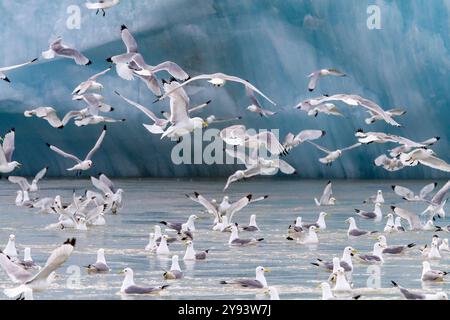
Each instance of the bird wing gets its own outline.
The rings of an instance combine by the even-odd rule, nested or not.
[[[419,194],[421,199],[423,199],[430,193],[434,190],[437,184],[438,183],[431,183],[426,185],[421,189]]]
[[[23,177],[14,176],[10,176],[9,175],[8,180],[12,183],[18,184],[23,191],[27,190],[30,188],[30,184],[28,183],[27,179]]]
[[[0,252],[0,265],[6,273],[11,280],[16,283],[24,282],[28,280],[28,279],[32,277],[32,274],[11,261],[4,253]]]
[[[180,66],[173,62],[169,61],[165,61],[152,68],[152,72],[155,73],[162,71],[166,71],[170,74],[175,78],[179,80],[185,80],[189,78],[189,76]]]
[[[4,136],[3,140],[3,144],[2,146],[7,162],[11,162],[12,160],[12,155],[15,149],[15,131],[16,130],[12,129]]]
[[[252,198],[252,195],[250,194],[246,196],[235,202],[231,204],[227,211],[227,215],[229,216],[229,221],[231,222],[234,215],[236,213],[241,210],[249,204]]]
[[[328,203],[330,198],[332,194],[332,182],[330,181],[329,180],[323,191],[323,193],[319,201],[322,204]]]
[[[390,159],[384,154],[383,154],[379,156],[374,160],[375,165],[377,166],[381,166],[387,164],[387,161]]]
[[[422,229],[422,227],[420,219],[418,215],[416,214],[401,208],[397,207],[392,207],[395,214],[408,221],[411,230],[418,230]]]
[[[93,80],[94,81],[101,76],[109,72],[112,68],[113,67],[110,67],[90,77],[89,80]]]
[[[128,29],[124,26],[122,26],[121,37],[127,49],[127,53],[137,53],[138,51],[138,46],[136,41]]]
[[[79,158],[71,154],[67,153],[55,146],[47,144],[51,150],[57,153],[63,157],[72,159],[78,163],[82,162]]]
[[[218,215],[216,207],[202,195],[196,192],[194,192],[194,197],[191,197],[189,196],[190,199],[201,204],[208,212],[209,213],[215,215],[213,216],[217,216]]]
[[[311,141],[306,141],[311,144],[320,150],[326,153],[330,153],[333,151],[329,151],[331,150],[325,148],[325,147],[320,146],[315,143]]]
[[[292,144],[294,140],[295,137],[294,134],[290,133],[288,133],[285,137],[283,145],[286,147],[288,145]]]
[[[34,180],[37,182],[43,178],[47,172],[48,168],[49,167],[44,167],[46,168],[41,169],[35,176]]]
[[[303,130],[295,136],[294,140],[296,140],[302,142],[310,140],[315,140],[325,135],[325,131],[319,130]]]
[[[105,125],[100,136],[97,141],[93,148],[89,151],[88,155],[87,155],[85,160],[90,160],[94,154],[100,147],[103,141],[106,134],[107,129],[106,125]]]
[[[355,144],[350,146],[339,150],[343,151],[341,152],[346,151],[347,151],[358,147],[362,145],[361,143],[357,143]]]
[[[430,155],[430,156],[424,159],[417,159],[420,163],[426,166],[443,171],[448,172],[450,172],[450,164],[449,164],[443,160],[434,156]]]
[[[276,161],[279,168],[282,173],[287,174],[292,174],[296,172],[296,169],[289,164],[285,161],[281,159],[278,159],[274,161]]]
[[[159,120],[160,120],[154,113],[143,106],[123,96],[119,93],[116,91],[115,93],[129,104],[135,107],[141,111],[151,119],[155,122],[156,122]]]
[[[89,59],[77,50],[72,48],[61,48],[60,50],[56,51],[58,55],[63,56],[74,59],[77,64],[80,65],[87,65],[90,61]]]
[[[222,78],[228,81],[231,81],[240,83],[246,86],[246,88],[247,88],[255,92],[256,92],[263,97],[272,104],[275,105],[277,104],[274,102],[269,98],[265,95],[257,88],[249,82],[238,77],[234,76],[227,75],[222,73],[219,73],[217,77]]]
[[[432,203],[437,204],[441,204],[443,201],[446,194],[450,188],[450,179],[433,197],[431,201]]]
[[[221,139],[227,143],[227,144],[234,145],[243,145],[245,136],[246,136],[246,127],[243,125],[234,125],[229,127],[228,127],[221,130],[220,135]]]
[[[396,185],[395,184],[392,188],[394,192],[398,195],[403,198],[409,199],[413,199],[414,197],[414,192],[408,188],[402,186]]]
[[[310,78],[310,80],[308,84],[308,90],[310,91],[314,91],[315,87],[316,87],[317,81],[319,77],[319,72],[314,72],[309,76]]]
[[[24,66],[28,65],[38,60],[36,59],[32,59],[34,60],[31,60],[21,64],[11,66],[0,68],[0,72],[4,72],[9,71],[20,68]]]
[[[258,142],[263,144],[267,150],[269,150],[271,154],[276,155],[278,155],[285,152],[285,149],[273,132],[265,131],[261,132],[256,135],[251,137],[250,139],[256,139]]]
[[[157,96],[161,96],[162,94],[162,92],[157,79],[153,74],[151,75],[142,75],[137,73],[133,73],[142,80],[146,84],[147,88],[151,91]]]
[[[95,188],[96,188],[101,191],[105,194],[110,193],[108,194],[112,194],[112,192],[110,188],[104,183],[98,179],[94,177],[91,177],[91,181]]]
[[[406,113],[406,111],[396,108],[392,109],[385,111],[392,116],[400,116]]]
[[[246,85],[245,86],[246,93],[249,98],[250,99],[252,104],[260,108],[261,108],[261,106],[255,95],[253,90],[251,89]]]
[[[188,105],[184,99],[181,99],[177,97],[171,97],[170,100],[170,110],[171,116],[169,121],[173,124],[175,125],[180,122],[184,122],[189,120],[190,119],[188,113]]]
[[[60,267],[70,256],[74,249],[75,239],[72,239],[72,243],[66,243],[57,248],[52,252],[47,261],[44,267],[32,278],[25,284],[28,284],[40,280],[46,280],[49,275],[54,271]]]
[[[237,158],[239,160],[244,164],[249,164],[250,157],[244,152],[238,150],[226,148],[225,150],[226,154],[227,154],[233,158]]]
[[[399,124],[376,103],[367,99],[360,97],[358,97],[358,104],[365,108],[370,110],[374,113],[380,115],[383,119],[385,121],[390,124],[394,126],[400,127],[401,125]]]
[[[115,188],[114,183],[104,174],[100,174],[99,179],[102,182],[109,187],[111,191],[115,192],[116,191]]]

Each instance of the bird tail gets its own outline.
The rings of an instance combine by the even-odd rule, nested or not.
[[[259,242],[265,240],[263,239],[265,238],[260,238],[256,240]]]
[[[10,298],[14,298],[21,295],[23,293],[27,290],[27,286],[25,285],[20,285],[20,286],[13,288],[4,290],[4,294]]]
[[[406,246],[409,248],[411,248],[417,245],[415,243],[411,243]]]
[[[362,296],[360,295],[355,295],[357,296],[353,296],[352,298],[353,300],[357,300]]]
[[[391,280],[391,282],[394,287],[398,287],[398,284],[394,281]]]

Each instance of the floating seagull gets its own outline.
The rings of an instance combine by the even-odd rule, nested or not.
[[[97,259],[95,263],[94,264],[90,264],[86,267],[88,272],[91,273],[102,273],[111,271],[106,261],[103,248],[99,248],[97,252]]]
[[[108,9],[117,5],[118,3],[119,5],[120,0],[100,0],[96,2],[86,2],[85,5],[87,9],[92,10],[96,10],[96,14],[97,16],[100,11],[101,10],[103,14],[103,18],[106,14],[105,8],[106,9]]]
[[[31,185],[25,177],[14,176],[10,176],[9,175],[8,180],[12,183],[18,184],[22,190],[27,192],[32,193],[38,192],[39,188],[38,187],[38,183],[45,175],[47,173],[48,167],[45,167],[37,173],[32,181]]]
[[[263,266],[258,266],[255,271],[256,275],[255,279],[239,279],[227,281],[221,281],[221,284],[226,284],[239,285],[239,286],[251,289],[259,289],[266,288],[268,287],[267,282],[265,278],[264,273],[270,272],[270,269],[262,267]]]
[[[24,248],[24,259],[17,262],[18,265],[23,267],[25,270],[34,269],[38,269],[40,268],[33,260],[31,256],[31,250],[29,247],[25,247],[27,248]]]
[[[399,231],[396,228],[394,220],[394,217],[392,213],[388,213],[386,216],[387,220],[384,230],[385,233],[390,233]]]
[[[301,108],[301,110],[306,111],[308,115],[308,116],[312,116],[317,117],[319,113],[324,113],[322,114],[337,116],[344,117],[344,116],[334,104],[330,103],[326,103],[313,107]]]
[[[161,238],[160,242],[157,249],[156,250],[156,254],[159,255],[170,255],[170,251],[167,244],[167,241],[169,237],[166,235],[162,235]]]
[[[427,259],[432,260],[438,260],[442,258],[442,257],[439,251],[438,241],[432,241],[430,248],[430,249],[427,255]]]
[[[404,232],[406,231],[402,225],[401,222],[402,217],[398,216],[400,217],[396,217],[395,220],[394,225],[397,231],[400,232]]]
[[[422,266],[423,264],[423,268],[421,278],[422,281],[444,281],[444,277],[449,273],[447,272],[442,271],[438,270],[435,270],[431,269],[430,263],[427,261],[423,261]]]
[[[391,282],[394,286],[395,287],[399,289],[402,296],[407,300],[448,300],[447,294],[444,292],[438,292],[434,294],[429,294],[417,293],[410,291],[410,290],[400,286],[396,283],[396,282],[392,281]]]
[[[391,187],[394,192],[405,200],[408,201],[426,201],[428,195],[434,190],[438,183],[434,182],[426,185],[421,189],[419,194],[417,195],[411,190],[408,188],[402,186],[396,185],[392,185]]]
[[[320,212],[319,215],[318,220],[317,218],[316,222],[312,223],[303,222],[301,223],[302,227],[309,229],[309,227],[314,226],[319,229],[321,229],[323,230],[327,228],[326,225],[325,219],[328,215],[328,213],[324,212]]]
[[[343,268],[345,272],[352,272],[353,270],[353,266],[351,257],[358,252],[358,251],[351,247],[347,247],[343,250],[343,254],[342,257],[339,261],[339,265]],[[327,271],[333,271],[333,262],[326,262],[321,259],[317,259],[317,262],[311,264],[316,266],[318,267],[322,267]]]
[[[33,63],[34,62],[38,60],[37,58],[30,61],[26,62],[22,64],[6,67],[0,68],[0,80],[3,80],[7,82],[11,82],[10,79],[6,76],[5,72],[11,71]]]
[[[253,213],[250,217],[249,225],[242,228],[242,230],[246,231],[251,232],[259,231],[260,230],[256,222],[256,215],[254,214]]]
[[[158,246],[155,239],[155,234],[153,233],[149,233],[149,241],[145,248],[146,252],[147,251],[153,252],[156,251],[156,250]]]
[[[78,51],[74,49],[62,44],[63,38],[59,37],[50,44],[49,50],[42,52],[42,57],[45,59],[52,59],[59,56],[72,59],[79,65],[88,65],[92,64],[91,60],[90,60]]]
[[[352,290],[352,288],[348,281],[346,277],[344,268],[340,267],[338,267],[336,273],[336,281],[335,285],[333,289],[334,292],[351,292]]]
[[[381,221],[383,216],[381,210],[381,203],[377,202],[376,201],[375,206],[373,212],[369,212],[358,209],[354,209],[357,215],[365,219],[370,219],[376,221],[374,222],[378,222]]]
[[[389,151],[389,155],[394,158],[397,158],[400,154],[409,152],[416,147],[409,145],[401,145],[397,147],[390,150]],[[435,144],[436,142],[440,140],[440,137],[437,136],[418,143],[424,146],[424,147],[428,147]]]
[[[346,77],[346,74],[339,71],[335,69],[320,69],[322,70],[315,71],[307,76],[311,79],[310,80],[308,85],[308,89],[311,93],[315,89],[318,79],[319,81],[319,77],[328,76]]]
[[[254,245],[265,239],[263,238],[258,238],[260,239],[252,238],[239,238],[238,229],[238,225],[236,224],[231,226],[231,234],[229,239],[228,244],[234,246],[241,246]]]
[[[287,152],[288,152],[299,145],[305,142],[310,140],[314,140],[318,139],[326,134],[326,132],[322,130],[304,130],[302,131],[296,135],[289,133],[286,136],[283,143],[283,146]]]
[[[194,81],[199,80],[206,80],[214,86],[217,87],[223,87],[227,81],[235,82],[243,84],[247,89],[253,91],[257,93],[263,97],[268,101],[274,105],[277,104],[271,100],[258,89],[250,83],[238,77],[228,75],[221,73],[215,73],[213,74],[204,74],[197,76],[191,78],[178,86],[167,92],[162,96],[154,102],[162,100],[168,96],[174,91]]]
[[[3,253],[11,258],[17,258],[18,256],[18,252],[15,245],[15,240],[16,238],[14,234],[11,234],[9,237],[8,242],[6,246],[3,251]]]
[[[367,235],[377,233],[377,231],[370,231],[362,230],[357,227],[355,219],[352,217],[351,217],[344,221],[349,224],[349,227],[347,233],[348,237],[358,237],[363,235]]]
[[[380,166],[382,166],[385,170],[390,171],[396,171],[400,170],[405,167],[404,166],[400,159],[387,157],[385,154],[383,154],[379,156],[374,160],[374,164],[379,167]]]
[[[333,197],[332,196],[332,182],[330,181],[328,181],[324,189],[321,198],[320,196],[320,200],[317,200],[317,198],[314,198],[314,200],[317,206],[326,206],[335,205],[336,201],[337,200]]]
[[[381,264],[384,262],[383,257],[383,250],[387,248],[386,244],[380,243],[382,242],[378,242],[374,244],[372,254],[359,254],[355,256],[360,259],[362,262],[370,264]]]
[[[101,134],[93,148],[88,153],[84,160],[81,160],[77,157],[71,154],[65,152],[55,146],[51,145],[48,142],[47,145],[49,148],[63,157],[68,158],[73,160],[78,163],[72,167],[66,170],[71,171],[77,170],[81,175],[81,171],[85,171],[90,169],[93,165],[93,161],[91,159],[95,153],[100,147],[103,141],[106,134],[107,128],[105,125]]]
[[[99,90],[103,89],[103,85],[97,81],[98,78],[110,71],[112,67],[110,67],[92,76],[85,81],[80,84],[73,90],[72,95],[82,95],[86,93],[87,91],[92,90]]]
[[[125,277],[121,287],[120,292],[123,294],[158,294],[163,290],[170,286],[168,285],[164,285],[156,287],[147,287],[137,286],[134,281],[134,273],[132,269],[130,268],[124,268],[120,273],[125,275]]]
[[[306,235],[303,239],[298,239],[297,242],[304,245],[317,244],[319,243],[319,239],[318,238],[317,233],[319,230],[320,229],[315,226],[311,226],[308,228],[308,232]],[[289,237],[288,240],[291,240]]]
[[[209,250],[202,251],[198,252],[195,251],[194,246],[192,241],[187,241],[186,244],[187,248],[186,249],[185,256],[184,254],[183,260],[205,260],[209,251]]]
[[[441,159],[436,157],[434,151],[430,149],[424,149],[420,148],[408,153],[404,153],[400,154],[400,159],[404,165],[409,166],[415,166],[420,163],[421,164],[441,171],[450,172],[450,164]]]
[[[61,120],[58,116],[55,109],[51,107],[39,107],[34,109],[25,111],[24,114],[25,117],[30,117],[35,116],[41,118],[45,120],[54,128],[62,129],[66,126],[71,119],[75,117],[80,116],[81,112],[77,111],[69,111]]]
[[[2,140],[3,140],[0,149],[0,173],[9,173],[22,166],[18,161],[12,161],[12,156],[15,149],[15,129],[13,128],[6,133]]]
[[[383,195],[382,190],[378,190],[376,194],[369,197],[362,202],[365,203],[374,203],[372,204],[381,203],[379,204],[385,203],[385,201]]]
[[[160,223],[166,226],[171,229],[175,230],[178,232],[179,232],[183,229],[182,228],[183,223],[179,222],[172,222],[160,221]],[[196,230],[194,222],[197,218],[198,220],[198,216],[194,215],[190,215],[186,223],[189,231],[194,231]]]
[[[269,299],[272,300],[280,300],[280,299],[279,295],[278,290],[274,287],[271,286],[267,288],[266,292],[269,296]]]
[[[277,114],[277,112],[274,112],[267,109],[263,109],[256,96],[253,90],[247,86],[245,86],[246,92],[247,95],[251,102],[251,104],[247,108],[248,111],[259,114],[262,117],[268,117]]]
[[[331,165],[336,160],[341,157],[343,152],[346,151],[356,148],[361,146],[361,143],[357,143],[348,147],[332,151],[318,145],[311,141],[307,141],[313,145],[320,150],[328,154],[326,155],[328,156],[319,159],[319,162],[324,163],[322,164]]]
[[[338,300],[338,298],[334,296],[334,295],[331,290],[330,284],[327,282],[323,282],[319,285],[322,290],[322,300]],[[356,296],[350,297],[355,300],[359,299],[362,296],[358,295]],[[348,291],[350,290],[345,290]]]
[[[400,127],[401,125],[399,124],[377,104],[374,102],[357,95],[345,94],[338,94],[330,96],[324,96],[303,101],[296,105],[294,108],[299,109],[309,109],[313,107],[321,104],[325,102],[334,101],[340,101],[350,106],[361,106],[369,112],[374,115],[380,116],[385,122],[394,126]]]
[[[407,245],[403,245],[389,246],[387,245],[387,241],[385,236],[381,235],[377,237],[377,241],[378,241],[386,246],[387,247],[383,249],[383,254],[403,254],[408,249],[415,247],[416,245],[415,243],[411,243]]]
[[[172,262],[171,266],[170,271],[166,271],[163,275],[163,278],[166,280],[174,280],[183,278],[183,274],[179,265],[179,259],[178,255],[174,255],[173,257],[172,255]]]
[[[28,290],[39,291],[46,289],[51,281],[54,279],[54,271],[60,267],[68,259],[72,253],[76,242],[75,238],[71,239],[67,239],[64,244],[52,251],[45,265],[38,273],[34,275],[28,271],[27,271],[11,262],[4,254],[0,253],[0,264],[5,270],[8,275],[13,282],[22,284],[15,288],[4,290],[5,295],[11,298],[19,296]]]
[[[440,227],[434,226],[432,219],[428,221],[427,224],[423,225],[418,215],[407,210],[395,206],[391,206],[391,208],[397,216],[398,216],[408,221],[410,230],[425,230],[440,231],[441,229]]]
[[[269,131],[265,131],[255,134],[248,134],[245,125],[235,125],[226,128],[221,131],[220,134],[221,139],[230,145],[237,146],[242,146],[246,148],[254,149],[258,150],[263,147],[269,151],[273,155],[283,155],[287,154],[287,152],[274,133]]]
[[[304,236],[305,229],[303,229],[302,223],[302,219],[301,217],[297,217],[294,223],[294,225],[289,225],[288,229],[288,233],[289,235],[293,235],[298,239]],[[289,236],[288,239],[289,240],[293,240],[293,238]]]
[[[383,118],[378,114],[371,112],[373,111],[368,111],[371,116],[371,117],[365,119],[366,124],[370,125],[371,124],[375,123],[376,121],[383,120]],[[385,111],[386,114],[393,118],[395,117],[404,115],[407,112],[405,111],[400,109],[394,108],[396,109],[392,109]]]
[[[449,242],[447,238],[443,239],[441,244],[439,246],[439,251],[450,251]]]

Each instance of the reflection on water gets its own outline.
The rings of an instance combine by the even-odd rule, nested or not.
[[[43,266],[50,251],[68,237],[77,237],[77,247],[70,259],[58,272],[60,278],[51,290],[34,294],[36,299],[266,299],[262,292],[221,285],[221,280],[254,276],[255,268],[260,265],[271,268],[272,272],[265,275],[269,284],[277,287],[282,299],[316,299],[322,297],[317,284],[328,279],[328,274],[310,264],[317,258],[331,261],[334,256],[341,256],[345,246],[350,245],[364,253],[372,251],[375,235],[348,240],[344,220],[354,215],[354,208],[373,209],[362,204],[362,200],[379,189],[383,190],[386,202],[382,207],[383,213],[387,213],[390,204],[399,204],[416,212],[421,212],[426,206],[419,204],[406,204],[392,193],[390,186],[395,181],[335,181],[333,187],[337,205],[333,207],[317,208],[312,197],[320,196],[326,181],[304,180],[276,180],[262,179],[236,183],[227,194],[233,200],[250,193],[256,196],[270,194],[268,199],[251,205],[235,215],[235,219],[241,224],[247,224],[251,214],[256,214],[258,224],[261,229],[257,236],[266,239],[257,246],[244,248],[230,248],[227,244],[229,234],[211,231],[212,218],[201,212],[201,207],[187,198],[184,194],[197,191],[209,198],[221,199],[224,180],[183,180],[141,179],[137,180],[118,180],[116,184],[125,190],[123,210],[117,216],[107,215],[107,226],[90,228],[87,232],[68,230],[44,230],[45,226],[56,221],[56,217],[51,215],[39,215],[25,208],[17,208],[14,204],[16,186],[0,180],[0,245],[5,246],[10,233],[14,233],[21,254],[26,246],[31,247],[34,260]],[[202,218],[197,220],[194,245],[197,250],[211,249],[207,261],[186,263],[180,259],[180,264],[185,276],[182,280],[168,282],[171,286],[158,296],[132,297],[123,297],[119,292],[123,277],[116,273],[125,267],[134,268],[136,284],[159,285],[164,283],[162,273],[170,267],[170,257],[160,257],[144,252],[148,239],[148,234],[159,221],[185,221],[190,214],[197,214]],[[394,280],[401,285],[410,288],[422,289],[420,278],[422,258],[416,247],[403,256],[385,256],[385,263],[380,267],[370,267],[355,262],[353,277],[355,291],[366,299],[399,298],[397,291],[391,287],[390,281]],[[300,214],[304,221],[315,221],[321,209],[328,212],[327,229],[319,232],[320,243],[315,246],[305,246],[286,240],[286,229]],[[74,188],[80,193],[90,186],[88,180],[47,180],[42,183],[41,196],[53,196],[60,194],[68,200]],[[420,246],[430,242],[433,232],[409,232],[402,234],[387,235],[388,244],[406,244],[414,242]],[[96,275],[88,274],[82,267],[95,262],[96,252],[99,247],[105,248],[105,255],[112,270],[109,274]],[[385,220],[377,224],[356,217],[359,228],[383,231]],[[432,263],[433,267],[447,271],[450,253],[443,253],[443,259]],[[176,242],[169,246],[172,253],[184,256],[184,243]],[[402,181],[401,184],[418,191],[427,181]],[[432,291],[449,289],[448,282],[423,287]],[[5,288],[13,285],[4,273],[0,271],[0,287]],[[436,224],[446,226],[447,222],[440,220]],[[441,238],[446,238],[447,232],[440,232]],[[242,237],[251,235],[242,233]]]

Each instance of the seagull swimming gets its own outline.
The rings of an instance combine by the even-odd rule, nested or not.
[[[95,263],[93,264],[89,264],[86,268],[89,273],[103,273],[111,271],[106,261],[103,248],[99,248],[97,252],[97,259]]]
[[[168,271],[164,272],[163,277],[166,280],[174,280],[183,278],[183,274],[179,265],[179,259],[178,255],[173,255],[172,258],[171,266],[170,271]]]
[[[423,261],[422,265],[423,265],[422,273],[421,278],[422,281],[443,281],[445,276],[449,273],[447,272],[431,269],[430,263],[427,261]]]
[[[364,211],[359,209],[354,209],[357,215],[365,219],[370,219],[376,221],[374,222],[378,222],[381,221],[383,216],[381,210],[381,203],[377,202],[376,202],[374,206],[374,210],[371,212]]]
[[[232,246],[243,246],[254,245],[264,240],[264,238],[258,238],[260,239],[252,238],[239,238],[238,229],[238,225],[236,224],[231,226],[231,234],[229,239],[228,244]]]
[[[253,214],[250,216],[250,220],[248,226],[245,226],[241,229],[245,231],[252,232],[258,231],[260,230],[256,222],[256,216],[257,215]]]
[[[105,125],[96,143],[86,156],[84,160],[82,160],[75,156],[71,154],[65,152],[55,146],[51,145],[47,142],[47,146],[52,150],[63,157],[68,158],[73,160],[78,163],[72,167],[67,169],[69,171],[73,171],[75,170],[80,172],[88,170],[93,167],[93,162],[91,159],[95,153],[100,147],[104,139],[107,129]]]
[[[264,273],[270,272],[270,269],[262,267],[263,266],[258,266],[255,271],[256,277],[255,275],[255,279],[238,279],[226,281],[221,281],[221,284],[226,284],[239,285],[239,286],[251,289],[261,289],[269,287],[265,278]]]
[[[125,277],[120,290],[120,293],[125,294],[158,294],[163,290],[170,286],[168,285],[164,285],[156,287],[145,287],[136,285],[134,281],[134,273],[132,269],[130,268],[124,268],[120,273],[125,275]]]
[[[376,231],[371,231],[362,230],[357,227],[355,219],[352,217],[351,217],[344,221],[349,224],[349,227],[347,233],[348,237],[358,237],[363,235],[367,235],[377,233]]]
[[[52,59],[59,56],[72,59],[79,65],[88,65],[92,64],[91,60],[90,60],[78,51],[75,49],[62,44],[63,38],[59,37],[50,44],[49,50],[42,52],[42,57],[45,59]]]
[[[186,250],[183,260],[205,260],[209,251],[210,250],[201,251],[199,252],[195,251],[193,242],[189,240],[185,242],[186,246]]]
[[[409,249],[415,247],[416,244],[415,243],[411,243],[407,245],[402,245],[388,246],[387,243],[386,237],[382,235],[381,235],[377,237],[377,241],[386,246],[383,250],[382,253],[385,254],[402,254]]]
[[[383,256],[383,250],[387,248],[386,244],[384,243],[378,242],[374,244],[372,254],[359,254],[355,256],[360,259],[362,262],[370,264],[382,264],[384,261],[382,254]]]
[[[365,203],[372,203],[376,204],[377,203],[381,203],[379,204],[385,203],[385,201],[383,195],[382,190],[378,190],[376,194],[369,197],[362,202]]]
[[[399,286],[396,282],[392,281],[391,282],[394,286],[395,287],[399,289],[402,296],[407,300],[448,300],[447,294],[444,292],[439,292],[432,294],[426,294],[413,292],[403,287]]]

